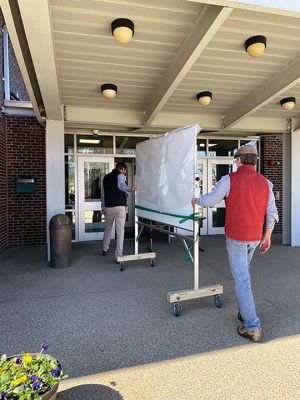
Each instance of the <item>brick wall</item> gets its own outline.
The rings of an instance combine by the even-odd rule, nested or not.
[[[283,156],[283,141],[281,135],[270,135],[261,137],[261,173],[273,183],[273,189],[274,193],[279,191],[279,199],[276,200],[276,204],[278,209],[280,221],[276,224],[274,229],[274,233],[282,233],[282,208],[283,186],[283,176],[282,172]],[[272,166],[268,164],[270,160],[280,161],[280,165]]]
[[[16,245],[46,243],[46,169],[45,136],[45,130],[37,121],[34,117],[12,116],[6,116],[7,148],[8,205],[9,235],[9,245]],[[28,177],[35,177],[36,183],[36,194],[16,194],[16,177]]]
[[[0,251],[8,246],[8,230],[7,207],[7,189],[6,166],[6,136],[4,124],[5,119],[4,115],[0,112]],[[0,33],[0,70],[3,71],[3,39]],[[3,82],[0,86],[0,106],[4,105],[3,104],[4,91],[3,90]],[[4,23],[2,14],[0,9],[0,30]]]

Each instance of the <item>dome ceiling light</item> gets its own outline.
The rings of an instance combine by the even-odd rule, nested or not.
[[[101,92],[104,98],[111,100],[115,98],[117,93],[117,86],[111,83],[107,83],[102,85],[101,86]]]
[[[294,97],[287,97],[285,98],[280,100],[281,107],[285,110],[289,111],[293,109],[296,103],[296,98]]]
[[[115,19],[111,24],[111,27],[112,33],[118,43],[124,44],[128,44],[131,40],[134,34],[134,24],[130,19],[122,18],[117,18],[119,19]]]
[[[245,46],[245,50],[250,57],[254,58],[258,58],[262,56],[265,50],[266,46],[266,37],[262,35],[258,35],[249,38],[245,41],[244,46]]]
[[[197,94],[197,101],[198,101],[200,105],[204,106],[208,106],[211,102],[212,98],[212,93],[209,91],[204,91]]]

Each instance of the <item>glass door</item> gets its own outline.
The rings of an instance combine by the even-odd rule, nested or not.
[[[213,189],[216,184],[223,176],[235,171],[236,169],[236,165],[233,160],[223,159],[208,159],[208,180],[207,191],[209,192]],[[225,218],[225,200],[212,207],[207,208],[207,221],[208,225],[207,230],[208,235],[217,234],[224,234]]]
[[[79,200],[79,241],[98,240],[102,240],[103,237],[105,218],[101,211],[102,208],[101,201],[102,181],[105,175],[113,169],[114,165],[113,157],[78,157],[78,178]]]

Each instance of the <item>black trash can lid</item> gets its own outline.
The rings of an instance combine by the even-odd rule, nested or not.
[[[52,217],[49,223],[49,228],[59,228],[63,226],[68,226],[72,225],[70,218],[67,215],[63,214],[57,214]]]

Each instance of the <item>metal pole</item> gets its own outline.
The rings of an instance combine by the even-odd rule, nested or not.
[[[138,252],[138,242],[139,238],[138,225],[138,217],[136,212],[136,208],[134,212],[135,226],[135,253],[137,256]]]
[[[193,224],[193,228],[194,248],[194,290],[199,289],[200,270],[199,261],[199,221],[194,219]],[[195,214],[199,214],[199,206],[195,204],[194,211]]]

